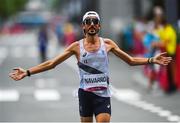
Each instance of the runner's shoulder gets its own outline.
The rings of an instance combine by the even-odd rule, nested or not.
[[[79,45],[79,41],[76,41],[72,43],[71,46],[74,47],[78,47]]]
[[[111,45],[115,42],[114,41],[108,38],[103,38],[103,39],[105,43],[105,44],[110,45]]]
[[[76,41],[74,42],[70,45],[68,49],[72,51],[77,52],[79,49],[79,41]]]

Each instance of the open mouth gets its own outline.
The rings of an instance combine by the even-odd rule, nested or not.
[[[97,29],[92,26],[88,29],[88,34],[93,35],[95,35],[97,33]]]
[[[97,31],[94,29],[90,29],[89,32],[91,33],[95,33]]]

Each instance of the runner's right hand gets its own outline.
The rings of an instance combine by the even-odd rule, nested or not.
[[[22,68],[14,68],[13,70],[9,75],[13,80],[17,81],[22,79],[27,76],[27,74],[26,70],[25,70]]]

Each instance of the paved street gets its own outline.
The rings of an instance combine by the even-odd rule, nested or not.
[[[15,82],[8,77],[9,72],[15,67],[22,67],[26,69],[30,67],[38,64],[40,60],[38,56],[38,52],[36,38],[36,34],[29,32],[19,35],[12,35],[10,36],[0,35],[0,122],[41,122],[54,122],[52,121],[61,122],[80,122],[79,116],[77,92],[79,84],[79,80],[78,75],[75,57],[70,58],[65,62],[59,65],[53,70],[28,77],[23,80]],[[170,95],[166,95],[157,89],[152,92],[147,92],[147,81],[141,73],[141,66],[131,67],[111,54],[109,54],[110,66],[110,70],[112,97],[112,122],[180,122],[180,92]],[[63,48],[58,46],[55,40],[52,39],[49,48],[48,57],[51,58],[63,51]]]

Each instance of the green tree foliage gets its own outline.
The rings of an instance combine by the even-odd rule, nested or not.
[[[23,9],[25,4],[27,4],[25,3],[29,1],[27,0],[0,0],[0,18],[5,19],[6,19],[10,16]]]

